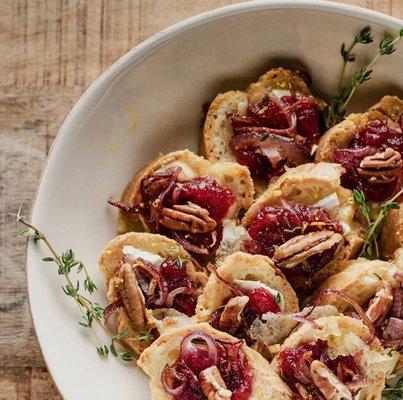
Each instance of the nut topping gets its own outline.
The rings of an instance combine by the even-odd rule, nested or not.
[[[231,298],[225,306],[223,311],[220,317],[219,324],[219,329],[227,332],[231,334],[234,333],[239,326],[241,321],[241,314],[249,299],[247,296],[237,296],[232,298]]]
[[[328,400],[352,400],[352,394],[348,388],[339,380],[327,366],[320,361],[314,360],[310,366],[311,377],[314,383],[324,396]]]
[[[124,263],[120,269],[119,274],[122,280],[119,284],[118,288],[121,294],[121,295],[125,309],[129,317],[133,324],[133,328],[137,330],[144,331],[146,328],[146,324],[144,300],[136,278],[135,271],[134,273],[132,266],[128,263]]]
[[[221,376],[220,372],[216,366],[212,366],[200,372],[199,376],[199,380],[201,388],[208,400],[222,400],[231,399],[232,393],[230,390],[228,390],[224,381]]]
[[[380,288],[375,295],[370,301],[367,309],[366,314],[372,323],[373,323],[383,316],[386,316],[392,305],[393,301],[393,295],[392,288],[389,282],[383,281],[380,284]]]
[[[274,258],[280,266],[287,268],[291,268],[301,263],[313,255],[322,253],[322,252],[331,248],[336,245],[341,246],[344,240],[342,235],[329,230],[325,230],[323,231],[313,232],[302,235],[295,236],[277,248],[274,253]]]
[[[389,147],[384,150],[379,151],[375,154],[370,156],[366,156],[360,163],[358,170],[358,172],[362,177],[366,179],[371,183],[389,183],[396,179],[400,172],[400,168],[402,167],[402,159],[400,153]]]
[[[173,205],[173,209],[164,207],[162,211],[162,215],[159,221],[161,225],[173,230],[180,231],[185,231],[193,233],[204,233],[209,232],[215,229],[217,225],[216,221],[209,216],[209,211],[193,203],[189,203],[186,205]]]

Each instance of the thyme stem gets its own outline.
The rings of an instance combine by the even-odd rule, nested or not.
[[[126,350],[121,338],[111,334],[104,324],[103,311],[102,307],[95,303],[79,292],[79,280],[75,286],[71,280],[70,273],[73,267],[77,266],[77,272],[83,270],[85,275],[84,288],[91,294],[97,289],[90,277],[88,271],[83,263],[75,258],[73,250],[69,250],[60,255],[44,233],[39,230],[35,225],[25,220],[21,206],[16,214],[11,214],[16,217],[16,221],[28,228],[21,231],[18,236],[34,240],[35,242],[41,240],[43,241],[53,257],[45,257],[42,261],[51,261],[56,263],[59,275],[63,275],[66,282],[66,287],[62,286],[63,292],[74,300],[79,310],[83,320],[79,324],[84,327],[90,329],[93,336],[97,344],[97,352],[102,358],[106,358],[109,353],[109,347],[104,344],[100,339],[96,330],[93,325],[94,321],[111,339],[111,346],[117,343],[124,351],[118,353],[114,348],[113,354],[118,356],[127,361],[133,360],[132,354]]]

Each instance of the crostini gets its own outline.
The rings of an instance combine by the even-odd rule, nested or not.
[[[368,200],[379,202],[389,198],[401,188],[402,179],[403,133],[403,101],[396,97],[385,96],[365,113],[349,115],[346,119],[333,127],[323,135],[319,142],[315,157],[316,161],[336,162],[342,164],[346,171],[342,177],[342,185],[350,189],[361,188],[365,194]]]
[[[106,247],[99,258],[99,267],[104,275],[107,288],[107,297],[110,303],[104,310],[106,326],[114,336],[120,332],[126,332],[122,338],[123,344],[137,356],[150,344],[150,342],[166,329],[190,322],[190,318],[195,314],[196,301],[207,280],[206,274],[185,250],[173,240],[157,234],[131,232],[114,238]],[[149,332],[148,338],[144,335]]]
[[[288,388],[274,371],[268,362],[257,352],[247,346],[244,341],[233,337],[226,333],[216,330],[206,323],[202,323],[173,330],[159,337],[149,348],[144,351],[138,360],[138,364],[150,378],[151,400],[167,400],[171,399],[180,400],[190,399],[195,400],[259,400],[263,399],[282,400],[293,399],[292,394]]]
[[[211,273],[207,283],[202,293],[199,297],[197,305],[197,321],[202,322],[208,322],[215,328],[245,340],[247,344],[258,350],[263,350],[251,335],[250,328],[256,319],[260,319],[265,313],[295,313],[299,311],[298,300],[294,291],[281,272],[275,268],[274,264],[268,257],[239,252],[225,258],[219,263],[217,269]]]
[[[403,101],[396,97],[390,96],[385,96],[365,113],[349,115],[345,120],[335,126],[325,133],[319,142],[315,158],[317,162],[323,161],[340,163],[346,169],[341,179],[342,185],[350,189],[361,189],[368,201],[381,202],[390,198],[402,188],[403,178]],[[380,241],[380,246],[383,258],[391,259],[396,249],[403,246],[403,206],[398,210],[391,210],[382,230]],[[402,196],[397,201],[402,204]]]
[[[211,162],[224,161],[236,161],[248,167],[255,182],[257,191],[261,192],[270,180],[284,172],[286,167],[294,167],[311,161],[313,152],[321,134],[320,113],[324,106],[323,102],[312,95],[307,84],[303,79],[307,76],[298,71],[281,68],[275,68],[270,70],[249,86],[246,91],[231,91],[218,95],[211,104],[207,113],[202,138],[202,152]]]
[[[381,345],[379,341],[361,321],[347,316],[332,316],[316,319],[313,324],[304,324],[287,338],[271,364],[276,371],[288,385],[294,394],[294,398],[323,400],[328,399],[337,399],[350,400],[354,399],[379,400],[385,383],[385,379],[395,366],[396,358],[388,355]]]
[[[357,257],[363,244],[361,225],[354,218],[357,210],[351,191],[340,186],[340,176],[344,169],[338,164],[321,163],[317,164],[305,164],[289,170],[267,188],[265,192],[256,200],[243,217],[242,223],[252,239],[244,246],[249,253],[267,255],[274,261],[275,265],[281,269],[294,288],[306,288],[317,285],[328,276],[341,270],[343,261]]]
[[[252,202],[254,194],[253,183],[247,168],[236,163],[228,162],[213,163],[187,150],[183,150],[161,156],[137,172],[124,191],[121,202],[109,201],[121,209],[125,221],[140,220],[145,230],[150,232],[162,234],[174,239],[201,261],[212,257],[220,244],[223,234],[223,226],[225,222],[236,218],[241,209],[247,209]]]

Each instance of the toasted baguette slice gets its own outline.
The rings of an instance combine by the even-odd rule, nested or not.
[[[242,252],[237,252],[227,257],[219,263],[217,270],[217,274],[227,282],[234,284],[234,280],[243,281],[254,281],[259,282],[279,292],[284,299],[284,312],[290,313],[299,311],[298,299],[294,291],[282,273],[276,269],[272,261],[268,257],[260,255],[253,255]],[[211,273],[203,292],[199,297],[196,309],[198,322],[203,322],[208,321],[212,313],[218,308],[225,304],[231,294],[227,287],[220,280],[215,273]]]
[[[246,91],[230,91],[220,94],[214,99],[209,108],[205,121],[202,142],[202,149],[206,158],[212,162],[223,161],[237,161],[229,145],[229,143],[233,136],[231,122],[228,117],[230,115],[245,115],[247,110],[248,101],[260,100],[257,98],[266,91],[277,93],[281,96],[287,93],[293,93],[307,97],[313,97],[309,89],[301,77],[296,72],[281,68],[275,68],[270,70],[260,77],[258,82],[251,84]]]
[[[379,400],[385,383],[385,378],[393,369],[396,362],[396,358],[390,357],[382,347],[378,339],[373,339],[367,327],[359,320],[345,316],[332,316],[320,318],[315,321],[317,327],[307,323],[300,326],[300,328],[289,336],[281,347],[280,352],[273,360],[272,365],[280,375],[280,361],[281,351],[291,348],[299,344],[309,342],[315,342],[320,339],[327,342],[329,356],[333,359],[340,355],[348,355],[357,356],[356,359],[365,374],[369,379],[369,383],[363,383],[359,398],[369,400]]]
[[[253,204],[245,214],[242,220],[242,225],[246,227],[252,222],[262,207],[269,205],[274,205],[278,204],[280,199],[284,199],[291,203],[300,203],[306,205],[313,205],[322,199],[334,193],[337,195],[339,204],[328,211],[330,216],[338,220],[349,227],[350,231],[344,234],[345,242],[343,247],[337,254],[334,260],[315,274],[313,278],[314,283],[318,283],[328,276],[338,272],[343,268],[344,261],[354,258],[357,256],[363,244],[363,234],[361,225],[354,220],[357,208],[351,191],[340,186],[340,176],[344,169],[339,164],[329,163],[325,163],[313,164],[306,164],[290,169],[285,173],[276,181],[268,186],[266,190]]]
[[[333,275],[326,279],[316,291],[315,298],[324,290],[329,289],[339,290],[362,306],[366,304],[375,294],[378,291],[381,280],[387,281],[393,285],[397,283],[394,276],[397,271],[403,272],[403,266],[399,267],[393,263],[379,260],[369,260],[362,258],[347,262],[345,269],[337,274]],[[325,304],[330,304],[336,306],[342,312],[350,305],[342,299],[337,297],[326,296],[323,300]]]
[[[158,255],[164,259],[170,258],[175,259],[188,260],[186,265],[188,276],[201,288],[205,285],[207,278],[206,274],[201,269],[197,262],[192,259],[191,255],[187,252],[177,243],[173,240],[161,235],[147,233],[131,232],[119,236],[114,239],[106,246],[101,255],[99,261],[99,267],[104,275],[107,288],[107,298],[111,303],[117,301],[115,275],[118,269],[122,264],[123,256],[123,246],[131,246],[136,249]],[[160,332],[166,329],[179,326],[193,322],[191,318],[172,309],[154,310],[145,309],[145,314],[147,322],[146,329],[157,328]],[[135,330],[126,309],[123,307],[116,311],[116,319],[117,331],[120,332],[130,329],[132,334],[122,340],[127,348],[131,350],[137,356],[151,343],[144,340],[138,340],[138,336],[145,333]]]
[[[282,68],[274,68],[262,75],[256,83],[250,84],[246,91],[229,91],[224,93],[218,94],[211,104],[207,113],[201,141],[201,152],[206,158],[212,162],[227,161],[236,161],[236,157],[229,145],[233,135],[232,125],[229,115],[237,115],[241,116],[246,115],[249,102],[255,103],[261,100],[267,92],[276,97],[281,97],[285,95],[293,94],[301,97],[310,98],[316,101],[321,110],[324,106],[324,102],[314,97],[305,82],[296,72]],[[260,180],[255,180],[255,189],[257,193],[261,193],[266,187],[266,183]]]
[[[151,396],[152,400],[168,400],[174,398],[165,391],[161,382],[161,374],[166,364],[170,365],[176,361],[179,355],[179,351],[182,340],[189,334],[193,332],[204,332],[217,340],[232,343],[238,342],[239,340],[225,333],[214,329],[206,323],[202,323],[173,330],[161,336],[147,349],[143,352],[137,363],[150,378],[150,382]],[[270,365],[259,353],[248,347],[243,342],[242,349],[251,369],[252,375],[252,392],[249,398],[251,400],[271,399],[276,400],[292,399],[289,389],[272,369]]]
[[[122,198],[123,203],[131,205],[137,205],[141,202],[140,185],[143,178],[150,174],[176,166],[180,166],[188,179],[200,176],[210,176],[216,179],[220,185],[231,190],[237,196],[237,202],[235,207],[231,209],[235,217],[241,209],[247,209],[253,201],[254,191],[253,182],[250,176],[249,170],[245,167],[233,162],[222,162],[214,164],[202,157],[196,155],[188,150],[180,150],[159,157],[149,163],[136,173],[125,189]],[[125,232],[130,224],[130,220],[137,219],[137,214],[123,215],[122,213],[121,230]],[[148,226],[144,223],[144,230]]]
[[[384,96],[379,102],[370,108],[367,112],[360,114],[351,114],[342,122],[333,127],[323,135],[319,142],[315,157],[316,162],[326,161],[333,162],[334,152],[337,149],[346,148],[354,137],[358,129],[365,126],[370,121],[376,119],[384,121],[393,126],[398,126],[400,118],[403,118],[403,101],[394,96]],[[392,210],[389,214],[387,220],[384,224],[380,238],[380,246],[382,254],[384,258],[391,259],[396,249],[403,246],[403,199],[400,198],[400,210]]]

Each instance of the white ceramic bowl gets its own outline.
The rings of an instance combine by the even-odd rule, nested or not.
[[[211,99],[219,92],[234,88],[243,88],[271,66],[298,63],[306,66],[313,76],[315,92],[328,97],[334,89],[341,62],[339,50],[342,41],[350,41],[357,31],[369,23],[378,38],[385,32],[395,33],[403,22],[388,16],[351,6],[317,1],[282,0],[250,2],[215,10],[182,22],[156,35],[129,52],[105,72],[85,93],[68,116],[56,140],[43,173],[32,215],[33,221],[45,231],[59,249],[73,248],[88,267],[100,289],[96,300],[105,305],[103,280],[97,269],[97,258],[105,244],[116,234],[117,212],[105,203],[110,195],[119,196],[128,180],[139,167],[159,153],[184,148],[196,150],[199,136],[202,104]],[[66,400],[95,399],[149,399],[148,382],[142,372],[113,358],[104,361],[99,358],[88,332],[77,325],[78,316],[75,306],[60,290],[61,280],[50,264],[42,264],[43,248],[31,244],[28,249],[28,283],[32,314],[40,344],[48,366],[61,393]],[[384,94],[402,94],[398,88],[403,88],[403,48],[391,56],[385,57],[376,68],[373,80],[366,84],[358,98],[361,107],[367,106]]]

